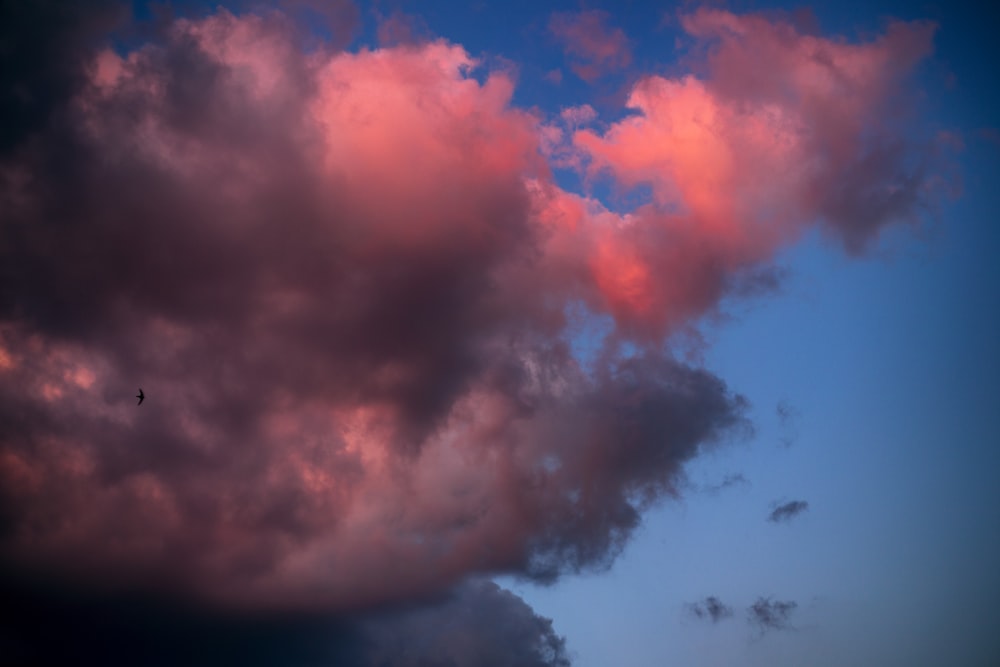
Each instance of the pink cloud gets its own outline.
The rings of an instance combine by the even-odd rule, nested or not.
[[[572,143],[589,157],[589,174],[607,173],[626,187],[650,186],[653,202],[638,211],[628,233],[603,242],[593,265],[596,279],[620,318],[629,317],[639,326],[658,333],[670,328],[673,312],[686,319],[716,302],[729,274],[770,258],[777,249],[796,238],[802,229],[818,221],[838,235],[849,250],[859,251],[889,223],[914,219],[935,190],[927,171],[934,166],[933,139],[923,146],[905,141],[895,124],[900,122],[894,103],[915,63],[929,52],[933,25],[892,23],[885,35],[868,43],[853,44],[800,34],[791,25],[714,10],[701,10],[682,20],[687,32],[710,43],[706,78],[646,76],[634,86],[628,104],[640,113],[613,124],[607,131],[578,130]],[[678,290],[659,268],[673,252],[670,273],[688,287]],[[637,245],[621,243],[632,236]]]
[[[614,559],[650,502],[673,492],[682,466],[705,446],[741,428],[745,403],[714,376],[663,353],[666,338],[707,312],[809,224],[821,219],[854,249],[892,221],[911,217],[924,181],[906,170],[910,146],[891,130],[889,97],[930,42],[929,27],[899,23],[874,42],[857,45],[800,35],[788,26],[722,12],[699,12],[685,20],[690,34],[713,43],[706,78],[648,76],[636,84],[629,101],[638,112],[601,130],[580,128],[597,118],[588,105],[568,109],[552,124],[511,105],[515,82],[503,71],[471,76],[480,64],[459,46],[440,40],[374,50],[302,52],[285,20],[219,12],[204,19],[175,22],[162,42],[119,55],[95,55],[90,80],[65,113],[66,126],[0,164],[0,264],[19,287],[0,299],[0,487],[12,527],[0,537],[4,557],[84,578],[176,591],[233,605],[347,610],[442,590],[475,573],[512,572],[545,580]],[[624,36],[587,13],[554,20],[574,55],[606,68],[628,64]],[[623,214],[556,186],[549,171],[561,161],[625,187],[647,185],[652,200]],[[615,327],[588,370],[573,356],[569,309],[580,306],[613,317]],[[769,76],[747,82],[740,67],[757,57]],[[140,409],[131,398],[140,384],[148,397]]]
[[[29,186],[12,193],[26,204],[7,214],[4,230],[26,228],[3,261],[30,286],[4,314],[4,358],[21,359],[32,344],[34,365],[6,364],[0,382],[8,457],[0,472],[19,526],[3,544],[6,556],[91,577],[158,586],[237,605],[349,608],[440,590],[475,572],[512,571],[544,579],[604,561],[638,521],[634,493],[661,494],[696,448],[739,422],[741,405],[714,376],[659,357],[587,378],[569,353],[563,308],[573,298],[596,299],[587,267],[602,225],[614,217],[553,192],[539,146],[538,118],[509,106],[514,83],[500,71],[479,82],[468,74],[478,65],[462,48],[441,41],[374,51],[298,54],[282,23],[222,11],[205,19],[175,23],[165,44],[138,50],[118,62],[105,56],[74,110],[87,187],[44,198]],[[77,226],[60,230],[44,223],[52,206],[72,206]],[[559,205],[579,218],[577,232],[548,213]],[[633,416],[633,400],[660,408]],[[140,409],[131,398],[140,384],[148,397]],[[45,164],[24,164],[41,180]],[[49,234],[64,234],[55,254]]]
[[[549,24],[549,30],[562,45],[565,51],[572,59],[570,67],[580,78],[590,82],[608,73],[627,68],[631,63],[631,52],[628,38],[620,28],[612,28],[607,25],[609,17],[607,13],[597,10],[588,10],[577,12],[564,12],[552,14]]]

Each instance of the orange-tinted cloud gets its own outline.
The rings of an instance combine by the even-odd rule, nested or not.
[[[629,66],[632,60],[631,51],[628,38],[621,29],[608,26],[609,16],[606,12],[595,10],[586,10],[578,12],[557,12],[550,17],[549,30],[562,45],[567,55],[571,58],[570,67],[580,78],[590,82],[608,73],[620,70]]]

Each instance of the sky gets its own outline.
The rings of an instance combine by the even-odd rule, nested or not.
[[[445,666],[998,665],[1000,526],[1000,289],[997,173],[1000,168],[1000,101],[989,65],[999,56],[988,20],[971,2],[703,3],[355,2],[314,0],[202,2],[12,1],[0,7],[0,553],[0,664]]]

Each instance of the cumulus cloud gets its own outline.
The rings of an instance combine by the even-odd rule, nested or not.
[[[748,609],[748,621],[761,635],[772,630],[784,630],[793,629],[789,622],[790,616],[798,606],[795,601],[777,601],[767,597],[759,597]]]
[[[930,28],[902,23],[873,43],[815,42],[756,17],[699,12],[688,21],[691,33],[715,44],[707,79],[646,77],[631,97],[641,112],[602,131],[575,128],[570,145],[625,186],[649,184],[655,200],[625,213],[557,187],[545,156],[545,122],[511,104],[514,82],[505,72],[486,72],[462,47],[440,39],[351,53],[332,45],[303,49],[299,23],[280,12],[240,13],[220,9],[204,17],[171,20],[153,40],[121,52],[95,44],[105,18],[52,24],[57,34],[39,47],[54,65],[15,72],[31,103],[6,127],[0,167],[0,553],[11,571],[28,568],[148,595],[175,595],[233,610],[344,614],[437,594],[476,574],[505,572],[548,582],[567,572],[606,567],[622,549],[649,504],[676,492],[683,465],[715,442],[746,431],[746,402],[719,378],[665,353],[670,336],[710,312],[748,276],[765,276],[773,253],[833,200],[855,201],[893,185],[910,147],[886,129],[875,82],[902,84],[908,66],[929,47]],[[763,49],[775,77],[754,94],[726,78],[730,51]],[[611,323],[585,364],[573,352],[578,333],[572,311]],[[893,199],[875,221],[826,219],[854,240],[913,210]],[[583,105],[563,119],[578,126],[595,119]],[[526,619],[510,599],[494,590],[483,595]],[[861,139],[892,136],[889,154]],[[539,624],[525,621],[517,632],[548,637]],[[131,398],[140,385],[148,397],[139,409]],[[470,655],[439,650],[435,661]],[[872,177],[855,193],[858,170]]]
[[[724,604],[716,596],[709,596],[700,601],[687,605],[688,612],[699,619],[705,619],[716,623],[722,620],[733,616],[733,609],[729,606]]]
[[[631,64],[632,57],[629,41],[622,29],[609,26],[610,16],[605,12],[598,10],[586,10],[577,12],[557,12],[552,15],[549,22],[549,29],[552,34],[562,45],[567,55],[571,58],[570,67],[581,79],[591,82],[606,74],[626,68]]]
[[[594,238],[611,215],[589,205],[576,231],[560,210],[583,202],[545,184],[534,117],[509,106],[513,83],[503,72],[472,79],[475,62],[462,48],[440,40],[406,48],[303,54],[282,15],[235,15],[222,10],[201,20],[176,20],[161,41],[122,55],[106,50],[95,54],[88,86],[68,102],[62,127],[4,165],[2,334],[4,450],[0,460],[6,520],[3,549],[14,558],[76,572],[186,590],[231,604],[352,607],[440,589],[473,572],[512,572],[549,581],[562,572],[604,566],[620,549],[647,503],[669,492],[682,463],[741,423],[744,402],[715,377],[651,350],[626,358],[610,346],[590,375],[571,356],[564,308],[573,301],[600,303],[588,269]],[[140,384],[148,396],[140,412],[130,398]]]
[[[776,523],[788,521],[807,510],[809,506],[808,502],[800,500],[794,500],[779,504],[777,502],[768,517],[768,521]]]
[[[631,320],[637,329],[658,331],[672,326],[664,312],[687,317],[717,300],[728,276],[738,267],[769,261],[777,250],[818,220],[852,252],[860,252],[891,222],[914,221],[938,192],[935,168],[940,154],[932,137],[919,142],[907,139],[901,100],[907,100],[907,82],[916,62],[930,52],[935,25],[921,22],[891,24],[886,34],[867,42],[855,43],[801,34],[793,25],[753,15],[743,16],[705,8],[683,18],[682,26],[707,48],[702,77],[648,76],[637,81],[627,104],[638,112],[601,131],[579,129],[571,141],[589,157],[589,175],[607,174],[622,186],[650,188],[651,203],[635,212],[629,240],[609,245],[608,264],[630,264],[632,278],[612,287],[616,315]],[[680,283],[659,274],[665,265],[701,289],[676,292],[670,287]],[[643,301],[630,297],[628,293],[647,283]]]

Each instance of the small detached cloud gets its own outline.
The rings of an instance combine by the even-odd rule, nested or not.
[[[795,629],[789,622],[789,618],[798,605],[795,601],[776,601],[768,597],[759,597],[755,603],[748,608],[748,622],[757,628],[761,635],[771,630],[786,630]]]
[[[695,603],[691,603],[686,606],[689,613],[699,619],[706,620],[716,623],[722,620],[733,616],[733,610],[731,606],[726,605],[715,596],[709,596]]]
[[[786,400],[781,400],[776,407],[776,413],[780,423],[784,426],[796,420],[800,414],[798,410]]]
[[[798,500],[794,500],[775,506],[768,517],[768,521],[775,523],[784,522],[788,521],[797,516],[808,509],[809,505],[807,501]]]
[[[566,54],[571,58],[570,67],[574,73],[587,82],[591,82],[605,75],[628,67],[632,61],[631,51],[628,38],[620,28],[613,28],[607,25],[609,17],[607,13],[596,10],[577,12],[560,12],[553,14],[549,23],[549,30],[561,44]]]

